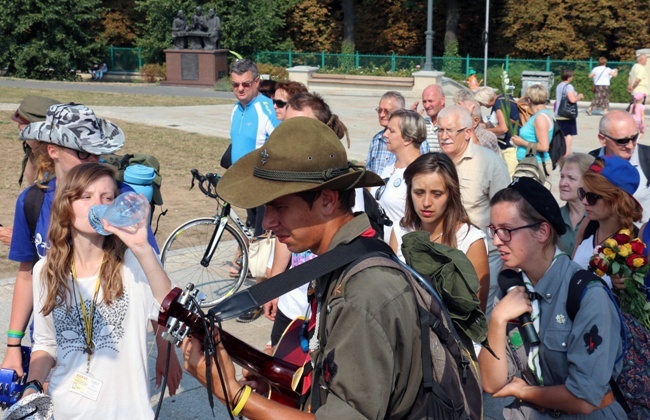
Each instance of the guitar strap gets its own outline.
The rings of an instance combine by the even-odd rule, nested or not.
[[[234,318],[251,309],[259,306],[309,282],[336,270],[372,252],[382,252],[392,254],[392,250],[387,244],[380,240],[372,238],[359,237],[349,243],[340,245],[329,251],[311,260],[248,288],[238,292],[231,297],[221,302],[208,311],[209,315],[223,321]]]

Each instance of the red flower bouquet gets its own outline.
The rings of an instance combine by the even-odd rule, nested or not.
[[[613,289],[619,297],[621,310],[637,318],[646,328],[650,328],[650,303],[647,299],[644,290],[644,280],[650,269],[646,256],[646,246],[639,238],[631,239],[630,230],[623,229],[596,248],[589,262],[589,268],[599,276],[608,275],[618,275],[624,279],[625,289]]]

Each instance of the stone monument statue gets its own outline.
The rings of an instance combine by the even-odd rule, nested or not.
[[[221,27],[221,20],[215,13],[214,9],[210,9],[207,18],[203,14],[201,6],[196,6],[196,15],[193,15],[191,21],[186,21],[184,12],[180,9],[172,24],[172,37],[173,47],[177,49],[183,49],[187,48],[195,50],[216,50],[219,46]],[[186,47],[186,40],[188,45]]]
[[[205,45],[205,49],[217,49],[219,46],[219,42],[221,27],[221,22],[219,17],[215,15],[215,11],[211,8],[208,14],[207,24],[208,30],[208,41]]]

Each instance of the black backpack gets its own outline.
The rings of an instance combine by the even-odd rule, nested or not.
[[[393,222],[390,220],[381,206],[369,191],[363,187],[364,208],[372,227],[378,234],[377,238],[383,239],[384,235],[384,226],[392,226]]]
[[[549,148],[549,153],[552,164],[553,171],[555,169],[558,163],[565,155],[567,151],[566,141],[565,136],[556,120],[554,118],[553,123],[554,125],[552,137]]]

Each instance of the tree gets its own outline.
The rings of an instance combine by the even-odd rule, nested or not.
[[[502,37],[512,46],[512,50],[501,52],[518,57],[537,58],[548,56],[573,60],[578,60],[605,54],[611,59],[626,60],[632,59],[635,49],[643,47],[650,43],[650,33],[647,23],[650,18],[646,0],[598,0],[594,1],[542,0],[529,0],[525,8],[516,0],[505,0],[498,36]]]
[[[341,23],[334,18],[335,14],[332,11],[333,6],[332,1],[314,0],[304,0],[295,5],[288,10],[286,18],[286,36],[291,39],[296,50],[301,51],[313,52],[322,51],[334,52],[338,50],[341,44],[341,37],[336,35],[341,32]]]
[[[0,40],[0,68],[6,69],[8,73],[16,76],[38,79],[51,79],[70,80],[76,78],[75,69],[87,69],[91,63],[102,57],[103,43],[100,36],[101,28],[101,0],[0,0]]]
[[[102,15],[103,29],[102,36],[108,45],[115,46],[133,46],[139,33],[138,22],[142,20],[143,16],[136,9],[135,0],[103,0],[102,5],[105,10]]]

